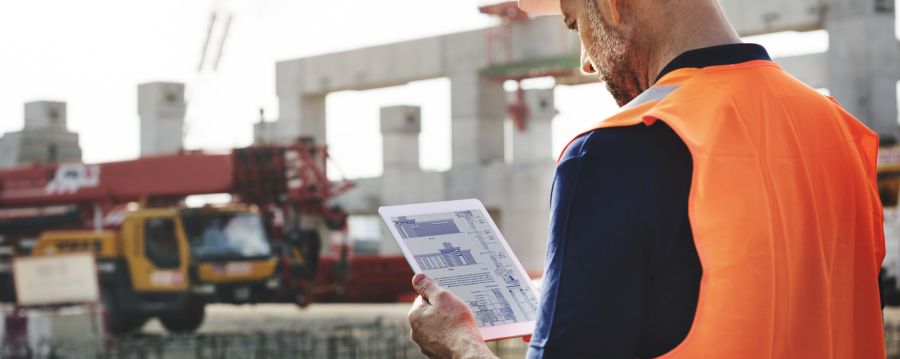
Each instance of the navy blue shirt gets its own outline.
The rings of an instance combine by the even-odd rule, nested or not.
[[[648,358],[662,355],[677,346],[688,334],[696,308],[702,270],[693,241],[688,215],[688,205],[692,168],[690,152],[674,131],[662,121],[656,121],[652,126],[643,125],[598,129],[582,135],[570,144],[560,160],[552,188],[550,235],[539,317],[528,355],[529,358]],[[732,64],[755,60],[770,60],[766,50],[759,45],[735,44],[688,51],[671,62],[660,75],[682,68]]]

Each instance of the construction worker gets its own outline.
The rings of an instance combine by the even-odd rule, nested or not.
[[[830,99],[789,75],[770,59],[763,46],[743,44],[716,0],[520,0],[520,7],[533,14],[562,14],[566,25],[579,33],[585,50],[583,69],[598,72],[623,110],[574,139],[559,159],[552,193],[550,238],[538,320],[527,357],[531,358],[885,358],[878,274],[884,255],[883,216],[874,179],[879,138]],[[494,357],[482,341],[467,305],[420,273],[412,281],[420,296],[410,312],[411,335],[425,354],[437,358],[479,358]]]

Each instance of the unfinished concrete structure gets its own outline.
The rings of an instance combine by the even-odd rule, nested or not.
[[[178,153],[183,147],[184,119],[187,107],[184,97],[185,86],[181,83],[163,82],[152,82],[138,85],[138,111],[140,118],[140,156],[147,156]]]
[[[512,139],[512,163],[505,163],[503,124],[508,115],[502,80],[551,75],[560,83],[573,82],[572,71],[577,65],[580,46],[576,35],[566,30],[558,17],[544,17],[511,22],[503,26],[281,62],[276,67],[277,92],[280,102],[280,120],[256,126],[256,139],[262,142],[285,142],[299,136],[310,136],[324,143],[327,93],[344,90],[360,90],[399,85],[418,80],[446,77],[451,81],[452,169],[443,173],[425,172],[418,169],[418,135],[421,119],[417,108],[393,107],[382,110],[382,134],[384,138],[384,172],[383,177],[358,180],[359,186],[338,201],[353,214],[372,214],[379,205],[478,197],[490,210],[528,271],[540,271],[544,256],[549,214],[548,199],[554,167],[550,151],[550,122],[554,115],[552,89],[524,93],[528,116],[523,128],[516,131]],[[827,29],[830,33],[830,52],[776,59],[784,68],[814,88],[828,88],[846,108],[889,141],[899,138],[896,86],[900,69],[897,41],[894,35],[894,0],[764,0],[760,1],[720,0],[741,35],[751,35],[793,30],[800,31]],[[391,240],[385,240],[382,247],[385,252],[397,251]]]
[[[0,140],[0,168],[22,165],[61,162],[76,162],[81,161],[81,151],[78,134],[67,130],[67,110],[65,102],[51,101],[36,101],[24,104],[24,127],[21,131],[6,133]]]

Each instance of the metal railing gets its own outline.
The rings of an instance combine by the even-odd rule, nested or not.
[[[37,359],[89,358],[106,359],[208,358],[223,359],[236,359],[251,358],[256,359],[279,358],[368,359],[421,358],[418,347],[408,339],[408,327],[402,323],[386,323],[379,320],[374,322],[361,324],[313,325],[307,328],[275,331],[264,331],[184,335],[137,335],[113,337],[106,340],[93,342],[43,342],[35,348],[29,348],[30,358]],[[20,349],[19,353],[26,352]]]
[[[215,333],[188,335],[136,335],[115,337],[100,341],[88,342],[42,341],[34,348],[5,345],[0,348],[0,358],[59,359],[77,358],[82,359],[155,359],[160,358],[234,359],[305,358],[328,359],[401,359],[424,358],[417,346],[408,339],[408,326],[402,322],[388,322],[377,320],[371,323],[326,325],[314,324],[307,328],[275,331],[258,331],[238,333]],[[518,338],[488,344],[495,353],[504,358],[523,358],[527,345]],[[900,323],[885,323],[887,358],[900,359]]]

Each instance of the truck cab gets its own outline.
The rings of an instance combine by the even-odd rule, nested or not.
[[[275,270],[277,262],[258,213],[245,208],[212,208],[180,209],[169,208],[165,209],[144,209],[127,212],[118,230],[92,231],[88,230],[68,231],[50,231],[42,233],[32,254],[37,255],[90,251],[96,255],[103,302],[107,309],[110,332],[124,333],[141,327],[149,318],[158,317],[166,329],[173,332],[192,332],[203,323],[205,304],[210,303],[253,303],[273,301],[280,288],[280,279]]]

